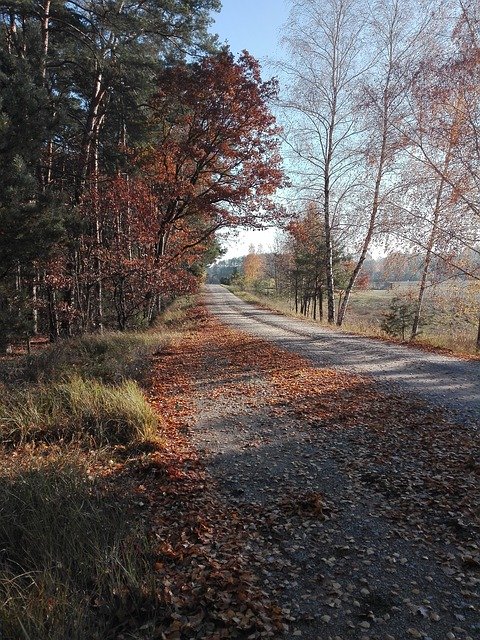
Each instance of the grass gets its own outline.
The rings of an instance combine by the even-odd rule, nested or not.
[[[108,385],[99,381],[84,379],[76,376],[65,382],[34,385],[10,393],[0,400],[0,439],[5,444],[17,444],[26,442],[45,441],[50,442],[60,440],[82,441],[87,440],[91,446],[100,447],[110,444],[133,444],[158,439],[158,418],[135,381],[128,380],[116,385]]]
[[[154,581],[148,560],[148,546],[133,524],[127,521],[120,505],[113,497],[95,493],[95,484],[88,480],[86,470],[76,465],[56,463],[33,469],[12,479],[0,479],[0,547],[2,551],[0,562],[0,636],[7,639],[55,640],[117,637],[116,633],[134,623],[133,616],[142,610],[142,625],[154,620],[158,606],[154,592]]]
[[[98,380],[108,383],[117,383],[126,379],[133,379],[140,380],[144,376],[148,361],[149,355],[162,346],[164,340],[157,332],[131,333],[109,332],[102,335],[88,335],[77,338],[62,341],[49,347],[41,353],[33,355],[27,358],[25,363],[26,377],[35,382],[61,380],[75,375]]]
[[[0,386],[0,638],[8,640],[109,640],[115,638],[144,639],[153,637],[165,608],[161,600],[162,585],[157,584],[153,566],[157,541],[149,530],[146,518],[131,519],[139,497],[132,491],[137,485],[120,462],[124,449],[129,451],[128,464],[144,455],[145,445],[158,452],[164,444],[161,421],[142,391],[152,354],[169,346],[188,325],[185,313],[191,301],[184,300],[169,308],[152,331],[86,336],[59,342],[39,353],[7,360]]]

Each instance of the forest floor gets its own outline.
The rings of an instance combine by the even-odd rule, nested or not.
[[[313,365],[300,356],[224,325],[200,308],[197,312],[196,329],[165,354],[157,356],[152,376],[155,402],[163,415],[171,415],[173,469],[167,491],[175,519],[165,517],[165,504],[160,507],[159,538],[164,539],[164,557],[158,565],[180,614],[162,638],[301,637],[322,640],[354,638],[363,640],[475,638],[479,637],[480,523],[479,443],[474,429],[451,422],[441,410],[429,408],[425,403],[380,389],[371,378]]]

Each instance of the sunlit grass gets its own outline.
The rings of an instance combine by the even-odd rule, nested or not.
[[[382,317],[387,310],[392,299],[399,292],[387,290],[367,290],[353,293],[344,323],[341,328],[329,326],[325,319],[316,323],[338,330],[345,331],[369,337],[386,338],[390,339],[381,328]],[[444,349],[460,355],[473,355],[477,353],[475,347],[476,327],[465,327],[465,322],[449,327],[444,326],[444,315],[434,311],[429,311],[429,324],[421,330],[414,343],[415,344]],[[313,321],[311,317],[306,318],[302,314],[296,314],[291,300],[279,297],[262,295],[255,292],[232,289],[230,290],[247,302],[259,305],[283,314]]]
[[[10,640],[106,640],[112,638],[151,639],[163,614],[162,587],[157,584],[152,566],[155,544],[143,519],[132,520],[132,496],[121,474],[100,487],[96,465],[109,465],[125,449],[133,456],[163,447],[162,419],[149,404],[141,387],[151,366],[151,355],[166,348],[189,326],[185,315],[191,301],[181,300],[161,316],[155,327],[146,332],[110,333],[86,336],[58,342],[40,353],[16,358],[0,385],[0,442],[5,467],[0,471],[0,637]]]
[[[125,381],[117,385],[107,385],[99,381],[84,379],[77,376],[65,382],[35,385],[11,392],[0,401],[0,440],[4,443],[16,444],[33,441],[54,441],[59,439],[78,440],[87,440],[94,446],[100,447],[109,444],[130,444],[155,439],[158,434],[158,418],[135,381]]]

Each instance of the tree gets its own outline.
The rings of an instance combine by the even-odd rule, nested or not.
[[[159,79],[159,92],[152,102],[153,124],[157,129],[156,142],[147,154],[145,168],[157,199],[160,228],[156,251],[160,258],[167,246],[172,229],[180,220],[200,216],[209,223],[198,239],[223,228],[239,225],[258,227],[277,220],[283,212],[271,197],[277,189],[285,184],[279,151],[278,127],[268,105],[278,92],[276,82],[272,80],[265,82],[261,80],[258,62],[245,51],[236,63],[231,53],[224,52],[207,58],[198,64],[178,66],[166,69]]]
[[[290,82],[288,93],[283,106],[291,113],[291,126],[287,133],[287,143],[300,165],[300,176],[304,187],[311,193],[319,194],[322,207],[325,241],[325,261],[328,320],[332,324],[335,320],[335,293],[333,263],[335,225],[338,221],[343,206],[357,185],[354,169],[359,159],[353,144],[357,131],[352,98],[356,82],[365,69],[365,61],[360,57],[361,37],[365,22],[358,20],[357,3],[353,0],[330,0],[323,2],[316,0],[294,0],[289,25],[283,38],[291,58],[281,67]]]
[[[250,288],[256,285],[259,281],[265,277],[266,269],[266,262],[264,256],[256,252],[253,246],[250,246],[248,254],[243,259],[243,276],[246,288]]]
[[[368,217],[358,256],[353,265],[338,312],[337,323],[340,327],[345,317],[351,293],[360,274],[379,222],[379,216],[386,204],[386,197],[391,198],[398,191],[393,175],[397,158],[405,144],[399,131],[404,118],[412,79],[418,68],[419,62],[431,48],[432,38],[437,22],[436,0],[420,4],[396,0],[371,4],[368,22],[369,42],[372,49],[373,63],[368,75],[369,79],[361,84],[358,104],[365,131],[365,182],[368,186],[366,197],[370,200]],[[388,175],[389,179],[385,187],[385,179]]]
[[[409,171],[416,178],[410,184],[410,203],[406,203],[402,217],[404,222],[410,218],[409,233],[402,230],[402,236],[407,236],[424,254],[416,308],[412,323],[411,334],[413,340],[417,335],[422,313],[426,288],[433,261],[438,257],[448,262],[466,248],[473,250],[478,237],[472,205],[472,189],[475,181],[471,172],[465,170],[465,159],[474,137],[472,127],[475,121],[471,116],[480,96],[477,89],[472,86],[475,64],[471,48],[470,32],[467,28],[470,54],[448,53],[437,47],[425,53],[417,65],[411,93],[410,113],[400,127],[410,156]],[[464,41],[459,35],[465,22],[465,5],[460,3],[460,14],[454,33],[454,42]],[[458,263],[458,274],[463,270]]]
[[[191,232],[189,242],[179,246],[173,257],[180,257],[182,252],[204,242],[219,229],[238,225],[259,227],[279,219],[283,213],[272,197],[276,190],[285,184],[279,152],[278,128],[267,104],[276,96],[276,81],[262,81],[258,63],[245,51],[236,62],[230,53],[225,51],[197,63],[167,68],[159,77],[159,91],[151,103],[152,115],[151,124],[156,133],[156,142],[140,154],[139,160],[156,202],[158,221],[158,232],[155,245],[155,257],[158,263],[164,261],[174,236],[182,225],[187,225]]]
[[[288,225],[287,229],[290,239],[289,247],[292,255],[292,260],[290,274],[291,286],[295,304],[295,311],[308,316],[311,310],[314,320],[317,316],[317,306],[321,320],[323,317],[323,300],[326,276],[325,267],[325,234],[321,216],[315,203],[309,203],[305,211]]]
[[[395,297],[393,298],[388,312],[384,314],[384,317],[381,324],[381,328],[389,335],[400,337],[404,342],[415,313],[415,306],[412,300]]]

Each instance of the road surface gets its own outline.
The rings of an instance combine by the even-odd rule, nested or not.
[[[324,328],[310,323],[256,307],[243,301],[220,285],[206,285],[205,300],[210,311],[227,325],[269,341],[281,347],[308,358],[313,364],[371,376],[381,384],[396,392],[407,393],[422,398],[432,405],[443,407],[454,414],[459,422],[478,425],[480,421],[480,363],[443,355],[430,353],[410,347],[393,344]]]

